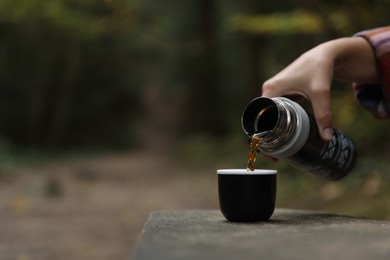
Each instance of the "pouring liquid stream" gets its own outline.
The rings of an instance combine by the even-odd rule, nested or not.
[[[266,132],[262,132],[254,134],[250,137],[250,146],[249,157],[247,165],[247,171],[254,171],[258,147],[259,147],[265,135],[272,131],[264,131]]]

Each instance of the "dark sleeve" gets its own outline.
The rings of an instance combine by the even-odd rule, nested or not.
[[[390,118],[390,26],[387,26],[359,32],[353,36],[358,37],[362,37],[368,41],[372,47],[376,56],[378,66],[381,76],[381,84],[358,84],[356,83],[353,85],[357,101],[364,107],[370,111],[375,117],[382,119]]]

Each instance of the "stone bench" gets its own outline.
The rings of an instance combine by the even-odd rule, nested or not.
[[[181,259],[187,260],[194,259],[200,260],[209,259],[277,259],[302,260],[307,259],[346,260],[350,259],[357,260],[390,260],[390,222],[358,218],[310,211],[283,209],[276,209],[270,221],[262,223],[235,223],[227,222],[218,210],[210,210],[161,211],[152,213],[146,223],[134,253],[131,259],[137,260],[170,259],[168,260]]]

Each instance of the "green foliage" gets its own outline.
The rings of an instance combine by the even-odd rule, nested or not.
[[[102,143],[109,145],[129,144],[132,138],[130,125],[136,114],[138,90],[136,83],[136,65],[131,56],[137,47],[134,38],[136,22],[134,1],[67,1],[63,0],[43,1],[36,0],[32,1],[2,1],[0,7],[0,98],[1,104],[0,119],[3,123],[0,131],[17,145],[57,146],[88,145]]]
[[[319,16],[313,13],[303,10],[298,9],[288,13],[279,13],[255,15],[238,15],[231,18],[229,25],[231,30],[257,34],[282,34],[311,33],[318,33],[324,30]]]
[[[180,138],[205,135],[212,139],[242,135],[239,120],[242,109],[249,100],[260,94],[260,84],[273,75],[306,50],[321,42],[335,37],[348,36],[357,31],[386,24],[389,1],[303,1],[297,2],[285,0],[272,3],[265,1],[226,1],[192,0],[184,1],[88,0],[84,1],[66,0],[22,0],[18,1],[2,0],[0,7],[0,134],[12,145],[45,147],[84,146],[117,146],[127,147],[137,143],[138,133],[152,116],[155,100],[145,105],[145,97],[151,89],[161,89],[168,100],[182,100],[172,105],[176,107],[173,126],[167,126],[165,132],[175,128]],[[363,145],[368,149],[380,139],[385,138],[386,128],[380,127],[371,128],[367,126],[371,119],[368,115],[363,115],[351,97],[346,98],[351,92],[349,88],[338,92],[333,101],[337,126],[349,132],[359,140],[366,140]]]

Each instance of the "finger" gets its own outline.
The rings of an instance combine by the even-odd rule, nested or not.
[[[283,86],[283,84],[279,83],[275,80],[273,80],[272,79],[264,82],[262,86],[262,96],[269,97],[274,97],[281,96],[283,89],[282,91],[281,86]]]
[[[319,91],[311,95],[311,101],[313,108],[314,115],[318,127],[319,133],[322,138],[323,139],[328,141],[332,139],[333,134],[332,119],[332,114],[330,106],[330,91],[326,87],[325,90]]]
[[[298,103],[302,103],[306,100],[309,100],[308,95],[301,90],[295,87],[297,86],[291,86],[283,80],[273,78],[263,83],[262,88],[262,96],[269,97],[276,97],[283,96],[288,98]]]

